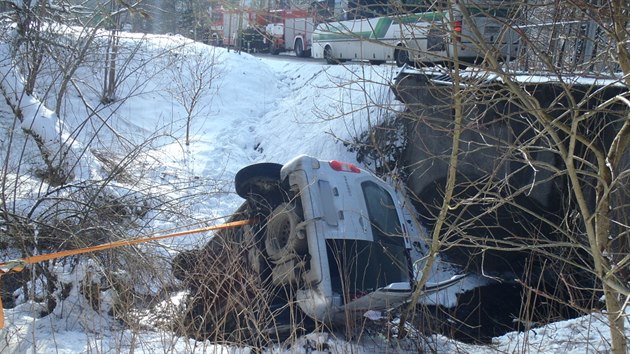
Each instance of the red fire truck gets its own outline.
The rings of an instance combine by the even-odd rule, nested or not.
[[[278,54],[282,52],[294,51],[296,56],[307,57],[311,55],[312,35],[318,20],[329,17],[327,7],[320,5],[312,5],[307,9],[256,10],[248,8],[230,10],[223,7],[212,10],[211,37],[208,41],[212,44],[238,48],[248,51],[268,51],[273,54]]]
[[[294,51],[296,56],[303,57],[310,56],[312,35],[315,25],[315,21],[309,10],[271,10],[269,14],[270,23],[266,25],[265,30],[270,41],[269,49],[272,54],[277,54],[281,52]]]
[[[270,10],[267,16],[268,20],[265,31],[271,43],[269,49],[272,54],[277,54],[281,52],[293,51],[297,57],[308,57],[311,55],[312,37],[313,32],[317,24],[323,21],[331,19],[334,8],[334,1],[326,0],[318,0],[312,2],[307,9],[286,9]]]

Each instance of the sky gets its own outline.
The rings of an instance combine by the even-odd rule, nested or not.
[[[99,104],[97,73],[91,67],[83,67],[75,73],[77,85],[70,90],[65,107],[58,116],[52,110],[52,102],[36,95],[22,102],[27,116],[26,123],[45,132],[50,144],[59,144],[59,140],[74,141],[74,182],[104,178],[103,158],[121,162],[134,151],[138,158],[128,165],[126,182],[114,182],[107,187],[113,196],[152,193],[181,201],[184,218],[152,212],[143,219],[146,223],[141,232],[161,232],[222,222],[243,202],[233,191],[232,179],[240,168],[256,162],[286,162],[299,154],[308,154],[324,160],[336,159],[357,164],[366,169],[342,143],[391,118],[405,107],[395,99],[389,87],[400,69],[392,65],[373,66],[360,64],[333,66],[314,60],[287,60],[282,56],[254,56],[191,42],[179,36],[148,36],[125,34],[122,48],[140,48],[128,65],[121,68],[123,79],[118,94],[119,100],[108,106]],[[107,316],[106,309],[93,310],[74,286],[69,297],[57,306],[51,314],[40,318],[42,305],[17,292],[18,306],[4,311],[6,328],[0,330],[0,353],[78,353],[95,352],[176,353],[199,352],[250,352],[250,348],[240,348],[184,338],[155,326],[156,321],[149,321],[150,313],[139,311],[136,317],[147,322],[136,329],[125,328]],[[305,353],[325,344],[330,352],[343,353],[418,352],[419,348],[434,349],[440,352],[487,353],[503,352],[578,353],[606,351],[608,338],[604,317],[596,314],[540,327],[525,333],[510,333],[494,339],[490,346],[476,346],[459,343],[435,334],[426,340],[388,341],[380,336],[365,336],[357,341],[347,341],[333,334],[312,333],[300,338],[290,347],[269,348],[270,353]],[[55,189],[35,177],[37,149],[17,134],[13,146],[26,145],[25,160],[12,155],[2,158],[11,171],[23,171],[9,174],[9,180],[13,181],[16,209],[23,211],[33,210],[36,215],[46,213],[45,207],[33,207],[36,198]],[[201,233],[139,247],[140,257],[168,259],[180,251],[202,245],[210,235]],[[72,282],[92,276],[97,265],[90,259],[84,259],[78,266],[60,262],[52,269],[62,281]],[[190,119],[190,145],[185,144],[189,88],[202,81],[199,102]],[[160,286],[174,281],[149,279],[142,285],[146,292],[158,293]],[[3,62],[2,73],[11,75],[11,86],[18,91],[23,79]],[[1,119],[0,135],[15,131],[11,119]],[[9,249],[0,254],[4,260],[16,256]],[[6,103],[0,103],[0,114],[9,115]],[[175,302],[183,296],[174,292],[167,297]],[[2,149],[7,152],[9,140],[2,138]],[[213,71],[198,72],[210,62]],[[37,294],[42,285],[33,287]],[[93,108],[85,110],[86,101]],[[130,274],[142,278],[144,274]]]

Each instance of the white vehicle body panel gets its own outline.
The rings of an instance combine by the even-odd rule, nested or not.
[[[248,15],[244,13],[224,13],[223,18],[224,23],[223,26],[223,44],[226,46],[235,46],[237,43],[237,36],[240,30],[247,28],[250,24],[249,23]]]
[[[396,222],[402,225],[407,222],[402,219],[402,208],[393,189],[381,180],[365,171],[349,172],[333,170],[328,162],[305,156],[300,156],[285,164],[281,171],[281,180],[288,178],[289,184],[294,188],[298,188],[304,212],[304,222],[310,257],[310,269],[303,276],[306,285],[297,292],[298,303],[303,311],[311,317],[326,322],[343,321],[345,311],[364,312],[368,310],[383,310],[395,307],[406,301],[412,292],[411,259],[401,260],[394,270],[388,269],[390,275],[397,272],[398,267],[401,274],[395,283],[387,284],[378,289],[373,289],[371,293],[345,299],[335,284],[341,281],[333,279],[335,260],[328,258],[336,252],[331,250],[333,245],[344,244],[348,241],[353,245],[356,240],[361,245],[376,244],[377,238],[382,236],[375,236],[363,188],[387,191],[395,205],[397,218]],[[399,235],[391,235],[399,238],[400,244],[406,251],[407,259],[413,242],[420,242],[420,234],[410,235],[406,233],[407,227],[402,227]],[[395,262],[379,257],[378,262]],[[376,274],[365,274],[366,278],[381,276]],[[365,270],[373,268],[368,261]]]
[[[412,62],[420,63],[443,62],[454,59],[456,50],[459,60],[473,61],[483,58],[485,54],[476,43],[483,42],[489,47],[496,46],[502,58],[514,58],[518,49],[518,36],[514,30],[508,29],[496,20],[481,16],[471,16],[472,23],[467,23],[456,9],[452,19],[447,12],[430,12],[396,16],[388,16],[323,23],[316,27],[313,34],[312,57],[317,58],[326,58],[326,47],[330,51],[330,55],[336,60],[357,60],[390,61],[396,59],[396,50],[406,49]],[[484,38],[477,38],[471,29],[474,25]],[[459,20],[461,32],[456,33],[453,26]]]
[[[290,51],[294,49],[295,43],[298,38],[302,39],[305,52],[311,48],[312,39],[312,35],[314,28],[314,20],[311,16],[306,18],[289,18],[285,19],[284,26],[285,49]]]

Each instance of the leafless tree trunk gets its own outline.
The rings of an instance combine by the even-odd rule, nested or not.
[[[105,61],[103,91],[101,102],[107,104],[116,100],[116,65],[119,42],[120,39],[117,33],[117,29],[112,29],[108,37],[105,57]]]

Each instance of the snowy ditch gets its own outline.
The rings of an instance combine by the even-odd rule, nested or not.
[[[148,212],[142,208],[131,208],[133,217],[120,235],[135,237],[141,234],[224,221],[223,217],[233,214],[243,200],[234,193],[232,181],[239,168],[259,162],[274,162],[282,164],[301,154],[315,156],[322,160],[340,160],[371,169],[374,165],[358,157],[346,145],[364,132],[394,119],[405,107],[395,99],[390,87],[398,69],[387,65],[375,67],[365,65],[327,66],[317,62],[287,62],[263,59],[191,43],[180,37],[129,35],[122,41],[132,47],[137,41],[146,41],[142,61],[152,60],[151,71],[129,70],[129,78],[119,95],[129,99],[107,106],[100,105],[92,68],[77,70],[78,82],[85,82],[84,91],[69,95],[67,108],[60,117],[44,114],[46,126],[73,132],[73,140],[85,144],[98,153],[122,161],[137,153],[137,158],[125,165],[127,173],[123,182],[104,183],[111,199],[131,201],[138,195],[151,195]],[[181,352],[212,350],[237,350],[233,345],[196,341],[168,332],[168,323],[157,313],[144,313],[156,327],[148,327],[148,323],[137,323],[138,327],[126,328],[110,318],[115,289],[104,284],[100,272],[102,258],[90,260],[60,262],[50,267],[61,283],[74,284],[70,289],[57,288],[55,308],[47,308],[40,296],[48,284],[36,282],[14,293],[16,306],[5,311],[7,327],[1,331],[0,350],[11,352],[86,352],[90,351]],[[183,293],[164,291],[179,286],[170,275],[170,259],[180,252],[203,247],[210,235],[201,234],[131,250],[125,264],[121,264],[117,279],[130,282],[137,293],[144,295],[140,302],[170,298],[172,304],[163,313],[176,313]],[[183,61],[195,62],[202,55],[213,55],[219,75],[209,82],[204,102],[192,116],[189,145],[184,143],[186,121],[191,117],[176,96],[181,94],[176,79],[194,80]],[[50,195],[67,197],[66,190],[59,191],[41,181],[34,172],[13,177],[14,211],[44,213],[48,211],[38,200]],[[290,352],[306,352],[318,347],[340,352],[357,349],[364,352],[374,352],[384,349],[364,342],[353,343],[342,339],[310,334],[299,338]],[[103,179],[108,175],[103,162],[90,153],[76,155],[81,159],[75,170],[76,183]],[[426,299],[427,304],[452,305],[454,296],[486,282],[483,276],[465,277],[452,291]],[[469,352],[485,352],[488,348],[467,346],[434,335],[431,346],[445,350],[458,346]],[[522,343],[524,334],[509,334],[510,338],[504,337],[492,339],[503,350],[513,349],[514,341]],[[85,125],[85,111],[80,109],[83,99],[95,104],[100,115]],[[588,320],[570,323],[554,337],[555,341],[570,339],[577,327]],[[85,300],[87,278],[100,293],[98,302]],[[446,263],[443,269],[438,267],[433,282],[444,280],[453,269]],[[37,156],[36,146],[22,139],[28,156]],[[10,155],[6,164],[17,171],[22,161]],[[21,171],[36,171],[38,162],[26,162]],[[167,205],[177,205],[179,213],[159,213]],[[155,272],[136,271],[143,266],[156,262]],[[496,289],[496,302],[505,298],[505,289]],[[600,349],[605,339],[586,345]],[[5,250],[2,257],[15,257],[15,252]],[[31,119],[35,123],[40,117],[35,109]],[[536,345],[554,348],[554,342]],[[53,117],[59,120],[57,125],[48,124]],[[4,133],[11,128],[3,123]],[[417,352],[418,347],[414,347],[407,352]]]

